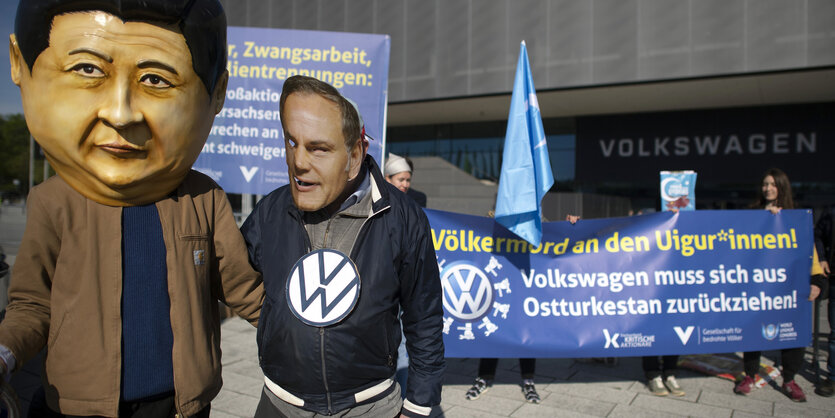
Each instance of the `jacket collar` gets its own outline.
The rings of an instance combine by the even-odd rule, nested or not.
[[[375,213],[389,206],[390,200],[390,196],[389,191],[386,186],[387,183],[379,167],[373,157],[366,155],[363,165],[363,168],[369,176],[370,173],[372,208],[372,212]],[[285,205],[287,212],[297,219],[302,219],[302,211],[295,206],[290,189],[291,185],[285,186]]]
[[[369,155],[367,155],[364,163],[367,167],[371,177],[372,208],[375,213],[390,205],[390,193],[386,185],[388,184],[374,159]]]

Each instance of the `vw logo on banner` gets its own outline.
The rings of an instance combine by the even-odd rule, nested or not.
[[[349,315],[356,305],[360,294],[360,278],[356,267],[349,257],[338,251],[331,249],[321,249],[309,253],[300,258],[293,267],[286,285],[286,292],[288,304],[292,313],[301,321],[311,326],[322,327],[334,324],[339,322]]]
[[[450,314],[462,321],[473,321],[483,316],[490,310],[493,301],[492,284],[486,275],[478,268],[467,263],[459,262],[449,265],[443,272],[441,279],[443,290],[443,305]]]

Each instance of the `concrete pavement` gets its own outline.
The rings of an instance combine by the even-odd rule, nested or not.
[[[659,417],[677,416],[732,417],[784,416],[835,417],[835,398],[823,398],[813,393],[812,348],[808,348],[803,369],[796,379],[807,395],[808,403],[794,403],[779,391],[776,385],[757,389],[747,397],[735,395],[730,381],[687,370],[680,371],[679,380],[687,394],[682,397],[655,397],[646,388],[639,358],[620,358],[614,366],[589,359],[538,359],[535,380],[543,403],[536,405],[525,403],[519,385],[518,362],[514,359],[501,359],[495,385],[478,400],[469,401],[463,396],[472,383],[478,366],[478,359],[449,359],[443,389],[441,406],[433,410],[434,417]],[[223,376],[224,387],[212,404],[212,418],[253,417],[263,385],[263,376],[258,365],[254,328],[240,318],[230,318],[222,323]],[[10,256],[8,260],[13,263],[23,232],[25,216],[21,207],[4,205],[0,210],[0,243]],[[15,375],[11,383],[20,396],[25,411],[38,400],[36,394],[40,384],[41,358],[36,358]],[[763,354],[763,363],[773,365],[776,358],[779,362],[779,351],[770,351]],[[819,340],[821,368],[825,368],[825,340]],[[825,315],[821,315],[821,330],[829,331]]]
[[[811,348],[808,349],[803,370],[795,379],[807,395],[808,403],[795,403],[779,391],[776,385],[754,390],[750,396],[734,395],[731,381],[687,370],[679,372],[679,381],[687,394],[682,397],[658,397],[651,394],[645,386],[640,358],[620,358],[614,366],[590,359],[538,359],[535,379],[542,402],[536,405],[526,403],[520,389],[518,361],[514,359],[500,359],[495,385],[478,400],[468,401],[464,396],[473,381],[478,365],[478,359],[448,359],[448,367],[443,388],[441,406],[433,410],[433,416],[460,417],[661,417],[678,416],[717,417],[799,416],[810,417],[835,417],[835,398],[824,398],[814,394]],[[257,349],[255,345],[255,329],[241,319],[233,318],[225,321],[222,326],[223,371],[224,387],[212,405],[212,417],[251,417],[255,411],[263,384],[263,376],[257,363]],[[779,361],[779,351],[766,351],[762,362],[773,366],[775,358]],[[824,322],[822,328],[829,329]]]

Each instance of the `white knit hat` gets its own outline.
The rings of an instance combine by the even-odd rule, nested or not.
[[[403,172],[411,172],[411,168],[405,158],[399,156],[392,153],[390,153],[385,165],[384,174],[387,177]]]

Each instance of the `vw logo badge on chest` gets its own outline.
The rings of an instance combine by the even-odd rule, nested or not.
[[[356,305],[360,294],[360,278],[356,267],[349,257],[338,251],[331,249],[320,249],[304,255],[294,265],[286,284],[286,293],[289,308],[296,317],[307,325],[322,327],[340,322],[350,314]]]

